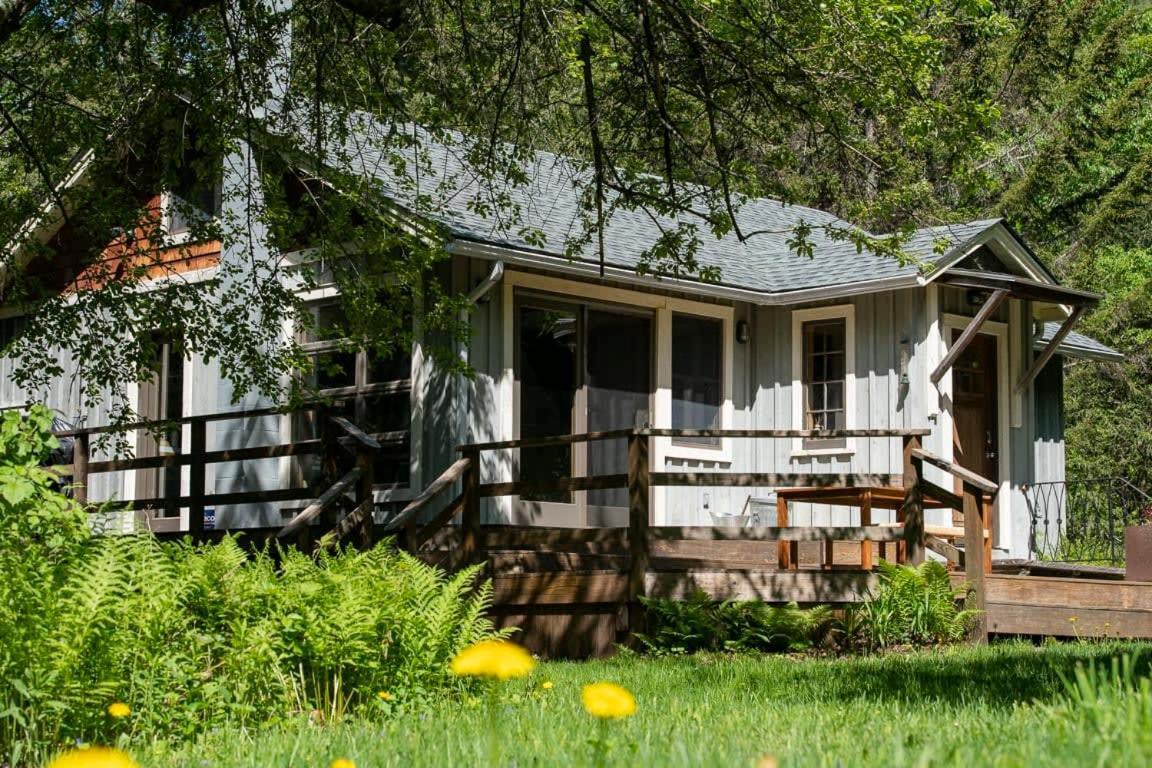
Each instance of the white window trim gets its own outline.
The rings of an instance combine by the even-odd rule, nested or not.
[[[503,280],[503,300],[505,309],[503,323],[503,371],[500,388],[502,407],[501,439],[515,439],[514,420],[514,293],[517,288],[536,290],[576,298],[653,310],[655,315],[656,339],[656,377],[653,410],[653,428],[670,428],[672,411],[672,313],[720,319],[723,325],[721,429],[730,429],[733,422],[734,307],[693,301],[652,293],[640,292],[590,283],[510,270]],[[673,445],[671,438],[662,437],[654,439],[652,465],[661,468],[667,459],[728,463],[732,462],[732,438],[723,438],[718,446]]]
[[[1011,437],[1010,433],[1012,396],[1012,374],[1009,344],[1009,323],[987,320],[981,327],[979,332],[997,338],[997,403],[999,468],[1000,478],[993,478],[1000,488],[995,500],[998,528],[998,548],[1013,551],[1013,531],[1011,511]],[[940,432],[944,436],[941,455],[948,461],[954,461],[952,397],[953,392],[951,370],[947,370],[937,386],[944,406],[941,413]],[[949,313],[942,313],[944,356],[951,347],[953,331],[966,329],[974,318],[967,316]]]
[[[159,208],[161,226],[165,234],[165,247],[174,247],[193,243],[191,228],[177,233],[171,233],[172,219],[173,197],[179,197],[170,191],[162,191],[160,195]],[[220,215],[213,216],[205,214],[205,223],[212,222],[219,223]],[[222,198],[222,191],[218,185],[216,195]],[[222,199],[217,203],[222,209]],[[185,204],[191,206],[190,202]]]
[[[792,316],[792,424],[794,429],[805,429],[803,386],[803,327],[805,323],[820,320],[845,319],[845,429],[857,429],[856,395],[855,346],[855,307],[851,303],[832,306],[793,310]],[[792,459],[821,456],[835,456],[852,457],[856,451],[856,438],[847,438],[843,448],[804,449],[802,438],[794,438]]]

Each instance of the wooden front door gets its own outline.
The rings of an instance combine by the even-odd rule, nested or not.
[[[979,333],[952,367],[953,393],[954,457],[958,464],[994,482],[1000,482],[999,462],[997,341],[995,336]],[[953,344],[962,332],[956,329],[953,336]],[[956,492],[962,491],[958,480]]]

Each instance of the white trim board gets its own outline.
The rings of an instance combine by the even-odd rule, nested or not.
[[[997,517],[998,548],[1013,551],[1011,516],[1011,438],[1010,431],[1011,417],[1011,377],[1009,347],[1009,325],[1003,322],[988,320],[982,326],[979,333],[996,337],[997,346],[997,428],[998,432],[997,449],[999,453],[999,478],[995,478],[1000,488],[996,501]],[[954,424],[952,409],[953,382],[950,368],[941,379],[937,387],[942,404],[940,423],[943,457],[950,461],[954,460],[953,440]],[[952,330],[963,331],[974,318],[950,313],[942,313],[941,317],[943,330],[942,339],[945,355],[952,344]]]
[[[804,429],[803,360],[803,324],[816,320],[845,319],[845,376],[844,383],[845,429],[856,429],[858,418],[856,407],[856,357],[855,306],[850,303],[832,306],[793,310],[791,314],[791,401],[792,429]],[[802,439],[796,437],[793,441],[792,459],[820,456],[839,456],[847,458],[856,455],[856,438],[847,438],[844,448],[822,449],[804,449]]]

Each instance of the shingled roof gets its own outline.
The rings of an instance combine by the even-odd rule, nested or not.
[[[534,152],[523,166],[528,182],[492,188],[490,180],[480,181],[465,157],[473,144],[460,134],[448,134],[448,140],[437,140],[424,130],[408,126],[404,128],[422,149],[398,148],[395,139],[386,139],[381,125],[365,116],[335,150],[340,170],[374,180],[380,194],[412,213],[442,225],[457,239],[566,259],[566,246],[582,234],[581,191],[587,188],[590,171],[573,160],[547,152]],[[916,276],[918,268],[856,248],[853,243],[829,237],[824,228],[848,229],[855,226],[828,212],[769,199],[755,198],[741,201],[736,217],[743,233],[757,233],[742,241],[733,231],[717,239],[699,218],[684,213],[678,218],[622,208],[613,211],[604,232],[606,266],[635,271],[644,253],[666,232],[685,222],[699,225],[700,242],[696,257],[701,266],[719,269],[719,285],[768,294]],[[917,230],[902,249],[922,263],[933,264],[946,260],[1001,221],[997,218]],[[812,227],[813,258],[798,254],[787,244],[801,222]],[[584,244],[575,252],[574,261],[599,265],[596,245]]]

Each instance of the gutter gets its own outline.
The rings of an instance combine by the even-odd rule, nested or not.
[[[645,277],[637,275],[634,269],[605,265],[603,276],[619,282],[649,288],[663,288],[730,301],[741,302],[762,306],[781,306],[812,301],[850,296],[879,291],[918,287],[920,282],[916,275],[912,274],[831,286],[783,292],[768,293],[718,284],[671,277]],[[446,245],[447,253],[540,269],[574,276],[601,279],[600,266],[508,246],[488,244],[469,240],[456,239]]]
[[[468,322],[470,309],[486,297],[502,280],[505,269],[504,261],[496,260],[488,275],[474,288],[466,296],[470,308],[459,311],[459,320],[462,325]],[[468,417],[471,409],[472,393],[469,388],[466,374],[462,372],[458,377],[460,390],[462,394],[457,426],[457,444],[468,443]],[[470,365],[470,342],[460,341],[459,358],[466,371]]]

